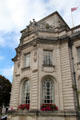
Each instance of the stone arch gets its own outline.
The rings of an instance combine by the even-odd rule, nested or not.
[[[20,82],[20,86],[25,80],[31,80],[27,77],[23,77]]]
[[[45,75],[42,77],[41,82],[48,77],[51,78],[54,82],[55,84],[57,82],[56,78],[53,76],[48,74],[46,75]]]

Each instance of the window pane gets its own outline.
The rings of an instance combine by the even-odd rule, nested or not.
[[[22,96],[22,103],[25,104],[26,102],[26,104],[30,103],[30,92],[29,85],[29,81],[25,81],[23,85]]]
[[[26,54],[25,57],[25,61],[24,64],[25,62],[25,67],[29,67],[30,65],[30,54]]]
[[[43,64],[46,65],[52,65],[52,51],[45,50],[44,53],[44,57]]]
[[[42,86],[43,86],[42,89],[43,90],[42,92],[42,96],[43,100],[42,98],[43,104],[46,103],[54,103],[54,84],[52,80],[47,78],[47,79],[43,81]]]

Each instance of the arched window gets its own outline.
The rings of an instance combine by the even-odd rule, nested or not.
[[[54,103],[54,83],[52,78],[48,77],[46,78],[42,81],[42,102],[43,104]]]
[[[30,102],[30,89],[29,80],[25,80],[27,81],[24,81],[22,88],[22,104],[29,104]]]

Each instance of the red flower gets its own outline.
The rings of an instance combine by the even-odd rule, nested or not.
[[[29,104],[22,104],[18,106],[18,109],[22,109],[22,110],[26,109],[29,110],[30,106]]]
[[[58,109],[58,107],[54,104],[42,104],[41,106],[41,110],[44,111],[57,111]]]

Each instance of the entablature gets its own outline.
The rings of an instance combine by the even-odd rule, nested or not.
[[[75,31],[71,32],[72,31],[66,32],[68,31],[63,31],[59,33],[55,32],[56,33],[50,32],[48,32],[44,31],[46,32],[38,31],[36,32],[34,32],[36,33],[31,35],[33,36],[25,37],[25,40],[28,42],[26,42],[23,44],[24,43],[20,44],[19,45],[17,49],[16,47],[16,56],[11,60],[16,61],[20,54],[21,50],[27,48],[25,47],[34,46],[41,43],[42,45],[42,43],[49,44],[53,44],[58,42],[59,41],[65,42],[63,41],[68,40],[69,41],[70,40],[74,41],[75,40],[80,39],[80,31],[76,31],[75,33]]]

